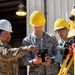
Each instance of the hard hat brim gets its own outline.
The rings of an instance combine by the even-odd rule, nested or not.
[[[40,25],[30,24],[31,26],[36,27],[44,26],[45,25]]]
[[[13,31],[6,31],[9,32],[13,33]]]
[[[61,27],[59,27],[55,29],[54,30],[54,31],[59,30],[63,28],[65,28],[65,26]]]
[[[0,28],[0,30],[2,30],[13,33],[13,31],[12,30],[8,30]]]

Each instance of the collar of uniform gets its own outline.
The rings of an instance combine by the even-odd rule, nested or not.
[[[0,45],[4,45],[3,44],[0,39]]]
[[[62,39],[59,40],[59,45],[64,46],[64,45],[66,41]]]
[[[0,45],[1,45],[7,48],[9,45],[7,44],[2,43],[0,39]]]
[[[44,38],[45,34],[44,30],[43,32],[43,36],[39,37],[37,35],[36,36],[34,32],[32,33],[32,37],[38,39]]]

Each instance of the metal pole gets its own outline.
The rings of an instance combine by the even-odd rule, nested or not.
[[[45,28],[46,33],[47,31],[47,12],[46,5],[47,7],[46,2],[46,0],[44,0],[44,14],[46,19]]]

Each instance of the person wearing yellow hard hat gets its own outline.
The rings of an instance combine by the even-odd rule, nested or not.
[[[59,46],[61,47],[62,46],[63,48],[67,40],[68,30],[69,32],[69,26],[68,22],[64,19],[63,18],[59,18],[55,21],[54,26],[54,30],[55,32],[58,36],[60,38],[58,42],[59,42]],[[63,56],[66,56],[64,55],[68,53],[67,52],[63,55],[60,53],[60,55],[58,50],[56,57],[57,60],[58,59],[60,60],[58,61],[62,60],[60,61],[62,62],[58,62],[59,66],[58,69],[59,67],[59,71],[61,67],[63,62]],[[61,58],[57,58],[57,57],[58,56]]]
[[[45,75],[56,75],[58,71],[56,70],[58,69],[56,64],[53,64],[53,61],[55,57],[57,49],[56,51],[56,48],[58,44],[57,40],[54,35],[51,35],[44,31],[44,27],[46,20],[43,13],[37,10],[36,10],[32,12],[30,16],[29,22],[33,29],[33,32],[29,35],[23,39],[22,44],[22,46],[28,45],[32,45],[31,44],[36,46],[38,49],[39,50],[30,53],[26,55],[25,56],[23,59],[25,65],[27,65],[27,72],[28,74],[26,75],[42,75],[40,74]],[[47,51],[47,54],[45,54],[45,51]],[[40,51],[40,56],[38,55],[39,53]],[[46,55],[48,56],[43,56]],[[54,71],[55,70],[57,71]]]
[[[55,23],[54,23],[54,30],[56,34],[58,35],[59,38],[61,38],[59,39],[59,45],[62,48],[62,47],[65,48],[65,50],[63,50],[63,54],[62,54],[61,53],[59,54],[59,50],[57,53],[56,57],[59,56],[60,57],[59,62],[61,60],[61,62],[59,63],[59,71],[62,66],[63,62],[66,59],[66,57],[69,51],[69,48],[68,47],[69,45],[68,44],[70,42],[70,45],[72,42],[69,41],[73,41],[71,39],[69,39],[67,37],[68,36],[69,30],[70,29],[70,26],[69,23],[65,19],[61,18],[58,19],[55,21]],[[71,72],[70,69],[67,75],[73,75],[73,73],[72,73],[73,71]],[[65,71],[66,67],[64,68]],[[68,65],[68,63],[67,64]],[[68,46],[67,46],[68,45]],[[69,61],[68,61],[69,62]]]
[[[62,18],[60,18],[56,20],[54,24],[54,31],[57,33],[61,40],[59,40],[63,42],[61,43],[59,43],[63,45],[64,43],[67,39],[68,32],[69,30],[69,26],[68,22],[64,19]],[[64,35],[64,33],[65,33],[65,34]]]

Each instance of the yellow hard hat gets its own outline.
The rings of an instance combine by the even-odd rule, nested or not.
[[[54,31],[61,29],[65,27],[68,29],[69,29],[69,25],[68,25],[67,21],[61,18],[60,18],[56,20],[54,24]]]
[[[71,10],[71,15],[73,15],[74,16],[74,20],[69,20],[70,25],[70,29],[67,37],[70,38],[74,37],[75,36],[75,8]]]
[[[71,37],[75,36],[75,23],[73,21],[69,20],[70,26],[70,28],[67,38],[73,38]]]
[[[45,16],[44,18],[44,14],[37,10],[33,12],[32,13],[30,16],[30,21],[29,21],[32,26],[36,27],[40,26],[44,26],[46,21]]]

